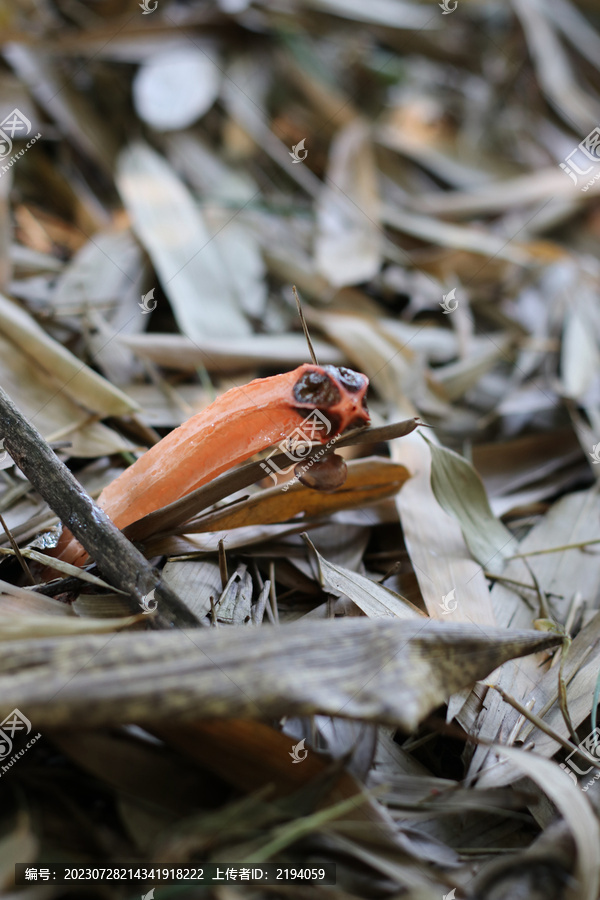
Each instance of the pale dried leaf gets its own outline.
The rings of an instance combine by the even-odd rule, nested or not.
[[[241,311],[235,285],[229,277],[215,243],[199,209],[189,192],[166,161],[159,154],[139,142],[124,150],[119,157],[117,183],[125,204],[132,218],[133,227],[149,254],[171,304],[182,332],[192,340],[220,337],[239,337],[251,331]]]
[[[103,416],[122,415],[134,411],[137,407],[126,394],[83,363],[58,342],[50,337],[35,321],[29,314],[0,294],[0,331],[35,362],[35,367],[43,369],[46,377],[52,379],[56,390],[63,392],[82,406]]]
[[[513,748],[498,747],[498,753],[505,758],[524,775],[530,778],[550,797],[567,823],[573,836],[577,849],[574,877],[578,885],[569,891],[569,897],[573,900],[597,900],[600,887],[600,869],[596,863],[598,848],[600,844],[600,827],[596,816],[578,788],[563,774],[556,764],[539,756]]]
[[[381,240],[378,227],[379,203],[373,153],[368,128],[361,120],[357,119],[339,131],[332,145],[326,181],[317,209],[318,230],[315,238],[316,268],[335,287],[360,283],[374,277],[381,265]]]
[[[431,452],[431,483],[432,489],[441,507],[450,515],[454,516],[459,523],[466,542],[475,559],[483,566],[493,571],[502,566],[503,560],[516,551],[517,543],[505,526],[493,516],[482,481],[472,465],[458,454],[448,449],[436,445],[424,438],[428,442]]]
[[[409,601],[385,587],[360,574],[328,562],[316,549],[307,536],[307,540],[317,560],[317,569],[320,583],[323,588],[339,596],[348,596],[369,618],[390,617],[419,621],[424,615]]]

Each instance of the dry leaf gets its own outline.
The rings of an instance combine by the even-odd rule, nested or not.
[[[368,129],[364,123],[357,119],[346,126],[338,133],[332,145],[326,182],[318,206],[317,214],[318,230],[315,238],[316,268],[335,287],[360,283],[375,276],[381,265],[381,240],[378,228],[379,203],[373,153]]]
[[[84,364],[58,342],[52,339],[26,312],[0,294],[0,330],[35,363],[35,368],[41,367],[45,372],[46,378],[51,377],[56,390],[63,392],[82,406],[103,416],[117,416],[131,412],[137,408],[130,398],[104,378]]]
[[[129,722],[148,725],[167,720],[191,721],[202,718],[262,718],[319,713],[393,724],[409,732],[454,692],[485,677],[506,660],[559,644],[559,635],[499,630],[434,622],[382,619],[346,618],[255,629],[229,628],[116,634],[108,638],[100,636],[50,638],[9,642],[0,660],[0,718],[18,706],[38,728],[66,726],[76,720],[80,728]]]
[[[228,336],[237,337],[249,334],[250,328],[242,314],[235,286],[223,266],[221,257],[199,209],[189,192],[165,160],[144,144],[135,144],[122,152],[119,159],[117,181],[124,202],[131,215],[133,228],[150,255],[183,333],[193,340]]]
[[[431,473],[431,485],[436,498],[444,510],[458,520],[466,542],[475,559],[488,570],[495,571],[501,568],[504,560],[516,551],[517,543],[505,526],[493,516],[483,484],[478,474],[469,462],[449,449],[437,446],[424,437],[430,446],[432,462]]]
[[[423,618],[423,614],[409,601],[385,587],[358,573],[330,563],[318,552],[307,536],[306,540],[316,557],[319,582],[323,588],[339,596],[348,596],[369,618],[392,617],[414,621]]]
[[[535,781],[554,803],[567,823],[572,833],[577,849],[574,877],[577,882],[577,888],[573,887],[567,894],[575,900],[597,900],[600,887],[600,869],[597,864],[597,854],[600,843],[600,828],[596,816],[578,788],[562,772],[556,764],[539,756],[516,749],[502,746],[497,748],[500,756],[505,758],[524,775]]]
[[[189,524],[184,525],[181,530],[187,533],[194,533],[289,521],[302,512],[305,519],[373,503],[395,494],[410,476],[405,468],[378,457],[373,457],[347,462],[347,478],[344,484],[331,493],[322,493],[297,483],[285,490],[279,485],[252,495],[249,499],[240,500],[234,507],[215,511]]]

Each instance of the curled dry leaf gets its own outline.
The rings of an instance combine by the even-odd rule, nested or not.
[[[328,514],[372,503],[396,494],[410,476],[406,468],[379,457],[371,457],[347,462],[347,477],[344,483],[333,492],[315,492],[312,485],[294,483],[285,492],[280,485],[257,493],[229,508],[214,511],[192,523],[184,524],[180,529],[186,533],[191,533],[238,528],[250,525],[267,524],[287,521],[302,513],[305,518]],[[306,467],[306,462],[298,468]]]
[[[358,573],[330,563],[317,551],[307,535],[303,535],[316,558],[319,580],[323,588],[338,596],[345,596],[351,599],[369,618],[388,617],[416,620],[426,617],[409,601],[380,584]]]

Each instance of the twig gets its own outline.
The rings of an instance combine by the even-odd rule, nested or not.
[[[600,538],[596,539],[592,539],[570,544],[555,547],[529,551],[525,553],[515,554],[506,558],[508,560],[524,558],[531,556],[548,554],[550,553],[561,552],[572,549],[582,549],[590,545],[596,544],[600,543]]]
[[[226,554],[223,539],[220,539],[218,545],[218,554],[219,566],[221,581],[221,591],[224,591],[229,579],[228,575]]]
[[[5,522],[4,518],[0,514],[0,523],[10,543],[16,558],[24,573],[27,580],[30,585],[35,585],[36,583],[26,562],[11,532]]]
[[[550,610],[546,596],[542,589],[534,572],[526,559],[524,559],[523,562],[527,569],[534,583],[539,603],[539,617],[544,618],[550,621],[555,621]]]
[[[564,667],[569,650],[572,644],[572,640],[569,636],[565,635],[565,639],[560,649],[560,663],[558,677],[558,698],[560,710],[572,740],[575,744],[579,743],[577,734],[572,722],[568,706],[567,686],[564,676]]]
[[[482,682],[497,691],[501,695],[502,699],[514,708],[519,713],[530,721],[538,728],[562,746],[563,748],[572,752],[576,750],[585,760],[597,768],[600,768],[600,762],[592,757],[586,750],[577,745],[575,745],[557,733],[538,716],[506,692],[498,685],[487,682]]]
[[[139,612],[142,599],[154,589],[160,602],[159,613],[148,623],[151,628],[172,625],[183,627],[198,626],[199,621],[172,590],[162,583],[159,574],[117,528],[104,511],[97,507],[63,462],[58,458],[40,434],[23,416],[6,393],[0,387],[0,430],[6,450],[33,486],[96,562],[99,570],[106,580],[115,586],[123,588],[130,596],[130,611],[135,613]]]
[[[319,365],[310,336],[308,328],[297,290],[295,284],[292,289],[296,302],[299,315],[311,358],[314,364],[318,366]]]

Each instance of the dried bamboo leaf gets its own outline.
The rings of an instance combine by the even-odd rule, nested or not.
[[[381,212],[382,220],[394,228],[422,239],[430,243],[463,250],[488,257],[494,256],[523,266],[530,261],[530,256],[524,247],[507,245],[504,237],[476,229],[450,224],[435,218],[410,213],[391,206],[384,206]]]
[[[25,617],[31,614],[63,616],[72,616],[73,612],[70,605],[45,596],[33,591],[22,589],[0,580],[0,622],[3,616],[13,616],[20,615]]]
[[[210,629],[116,634],[108,639],[97,635],[8,642],[0,661],[0,718],[18,706],[38,728],[68,726],[88,727],[129,722],[148,725],[167,720],[189,721],[205,718],[259,718],[318,713],[389,723],[410,731],[452,693],[480,680],[506,660],[554,646],[562,640],[556,635],[531,632],[482,631],[479,627],[443,624],[429,620],[418,622],[348,618],[257,629]]]
[[[321,493],[296,482],[284,492],[280,485],[260,492],[238,503],[234,507],[215,511],[196,521],[181,527],[186,534],[265,524],[273,524],[287,521],[302,513],[305,518],[331,514],[338,511],[376,502],[397,493],[410,476],[406,469],[380,457],[373,457],[347,462],[347,479],[343,486],[331,493]]]
[[[39,563],[45,566],[49,566],[65,575],[78,578],[85,582],[104,588],[110,591],[127,594],[112,586],[99,577],[92,574],[81,568],[54,558],[40,552],[34,549],[26,548],[22,548],[20,552],[23,557]],[[0,555],[7,555],[14,556],[16,551],[6,548],[0,548]]]
[[[403,463],[414,473],[397,497],[396,502],[404,534],[404,538],[426,608],[431,617],[442,618],[455,605],[452,621],[468,621],[487,626],[496,624],[488,587],[481,567],[471,558],[457,519],[445,512],[432,491],[430,473],[430,451],[421,434],[415,433],[402,440],[394,440],[392,444],[392,459]],[[455,591],[454,600],[449,599],[444,613],[444,599],[451,591]]]
[[[318,271],[337,287],[368,281],[376,275],[381,265],[381,238],[378,227],[379,205],[375,164],[368,126],[357,118],[338,132],[331,148],[326,184],[319,201],[317,211],[318,230],[315,239],[315,252]]]
[[[0,331],[4,334],[31,359],[35,361],[35,368],[41,367],[61,390],[82,406],[103,416],[115,416],[127,414],[137,409],[133,401],[124,393],[83,363],[58,342],[49,336],[35,321],[29,314],[0,294]]]
[[[466,542],[475,559],[482,565],[492,571],[496,571],[507,557],[516,551],[517,543],[507,528],[493,516],[482,481],[472,465],[457,453],[436,445],[424,437],[430,447],[432,463],[431,470],[431,485],[436,498],[443,509],[458,520]]]
[[[556,27],[561,30],[564,34],[583,56],[596,68],[600,68],[600,37],[597,32],[590,28],[590,24],[583,14],[568,0],[552,0],[545,8],[545,12],[553,21]]]
[[[105,425],[94,420],[96,415],[92,416],[71,399],[64,390],[59,391],[44,370],[32,364],[32,359],[0,333],[0,382],[24,415],[33,422],[46,439],[50,441],[66,439],[73,445],[68,450],[73,456],[86,457],[96,457],[135,449],[135,445]],[[77,360],[78,368],[86,368]],[[94,399],[90,392],[89,400],[93,403]],[[110,405],[114,402],[111,398],[107,398]],[[101,376],[95,376],[102,382]]]
[[[118,631],[142,620],[142,613],[139,615],[106,619],[108,618],[97,619],[73,617],[43,616],[32,614],[25,616],[2,617],[0,621],[0,642],[6,642],[19,641],[38,638],[49,638],[61,635],[87,635]]]
[[[179,561],[175,559],[167,562],[162,573],[162,579],[186,604],[198,619],[204,618],[210,611],[211,605],[211,596],[215,600],[219,597],[222,591],[221,575],[219,567],[216,563],[200,561]]]
[[[118,164],[117,183],[126,207],[131,215],[134,229],[150,256],[171,303],[181,331],[192,340],[225,337],[240,337],[249,334],[250,327],[240,310],[239,298],[201,213],[187,189],[164,159],[147,146],[137,143],[122,152]]]
[[[115,307],[123,294],[142,270],[142,252],[132,233],[129,229],[119,231],[111,230],[98,233],[76,253],[65,267],[57,282],[52,301],[53,307],[63,310],[72,307],[97,306]],[[141,323],[140,327],[144,326],[145,316],[136,315],[134,321]],[[138,313],[137,306],[128,309],[129,319],[133,312]]]
[[[440,192],[421,195],[414,199],[411,204],[416,210],[432,214],[474,215],[491,213],[541,203],[554,196],[569,199],[573,196],[573,184],[558,168],[554,167],[531,172],[508,179],[500,180],[468,192]],[[586,196],[597,195],[600,191],[600,183],[595,183]],[[520,244],[521,249],[527,250],[529,245]]]
[[[305,539],[316,557],[319,581],[323,588],[339,596],[348,596],[369,618],[390,617],[413,620],[423,619],[424,614],[409,601],[385,587],[358,573],[333,564],[326,560],[316,549],[306,534]]]
[[[437,368],[433,376],[435,383],[440,385],[445,397],[453,401],[459,399],[468,391],[476,386],[484,375],[501,361],[506,361],[511,343],[510,336],[503,334],[490,337],[489,345],[471,351],[468,356],[455,362]]]
[[[531,557],[528,570],[522,558],[509,561],[502,576],[531,585],[531,571],[546,595],[551,597],[551,610],[558,622],[565,622],[575,587],[580,584],[585,586],[585,599],[590,601],[600,591],[600,572],[596,556],[581,549],[573,549]],[[520,543],[519,552],[524,554],[548,547],[566,545],[598,536],[598,526],[590,529],[590,522],[597,522],[600,514],[600,500],[595,488],[562,497],[541,521]],[[494,680],[508,692],[525,703],[533,697],[535,701],[534,713],[539,711],[552,695],[556,695],[557,677],[556,669],[541,668],[539,658],[533,657],[515,664],[509,661]],[[528,628],[538,612],[508,585],[498,582],[492,589],[491,596],[498,625],[507,628]],[[518,719],[518,713],[508,709],[496,692],[487,700],[476,725],[477,732],[485,741],[506,738]],[[569,702],[571,716],[577,725],[588,715],[598,661],[593,658],[585,665],[570,687]],[[594,621],[576,637],[567,659],[567,673],[571,672],[569,659],[579,666],[583,660],[578,654],[588,652],[589,642],[595,644],[595,631],[599,623]],[[474,773],[491,760],[486,746],[476,748],[469,772]],[[480,777],[480,784],[504,784],[503,770],[493,766]],[[549,755],[555,752],[557,746],[543,735],[536,735],[536,747]],[[562,716],[551,711],[547,717],[547,723],[560,734],[566,733]]]
[[[566,396],[580,401],[597,375],[600,364],[600,353],[598,349],[597,341],[592,324],[580,309],[569,309],[566,315],[564,325],[564,333],[561,351],[561,368],[563,389]]]
[[[569,58],[546,16],[544,5],[538,0],[512,0],[516,12],[520,19],[536,71],[539,84],[550,102],[569,125],[575,122],[578,127],[586,131],[594,127],[600,117],[600,106],[596,98],[580,87],[574,76]]]
[[[254,335],[242,338],[212,339],[198,337],[193,341],[183,335],[151,333],[147,334],[119,336],[119,341],[138,355],[151,360],[157,364],[174,369],[193,370],[202,365],[211,373],[246,371],[251,367],[268,365],[292,368],[307,362],[307,346],[303,336],[294,334]],[[344,365],[345,359],[343,353],[329,343],[313,339],[315,352],[321,364]]]
[[[432,16],[418,4],[409,3],[404,0],[374,0],[367,7],[359,0],[308,0],[308,5],[328,13],[349,19],[367,23],[403,29],[424,29],[435,28],[437,24]]]
[[[574,900],[597,900],[600,887],[600,869],[597,864],[597,854],[600,843],[600,826],[591,806],[587,803],[580,790],[568,779],[564,777],[556,764],[539,756],[516,749],[502,746],[497,751],[522,773],[533,780],[552,800],[569,826],[577,848],[576,862],[574,875],[577,885],[568,890],[568,896]]]
[[[591,620],[574,639],[565,661],[564,670],[564,679],[567,684],[568,711],[575,727],[579,727],[590,715],[593,708],[593,697],[598,675],[598,664],[596,651],[600,643],[600,614],[596,613]],[[558,680],[555,668],[551,668],[542,675],[535,687],[533,712],[542,716],[544,723],[562,738],[569,738],[569,732],[558,702]],[[525,722],[518,737],[527,743],[533,740],[536,754],[550,758],[560,749],[557,741],[530,722]],[[593,778],[594,774],[593,768],[585,763],[586,770],[580,787],[583,787],[585,777]]]

